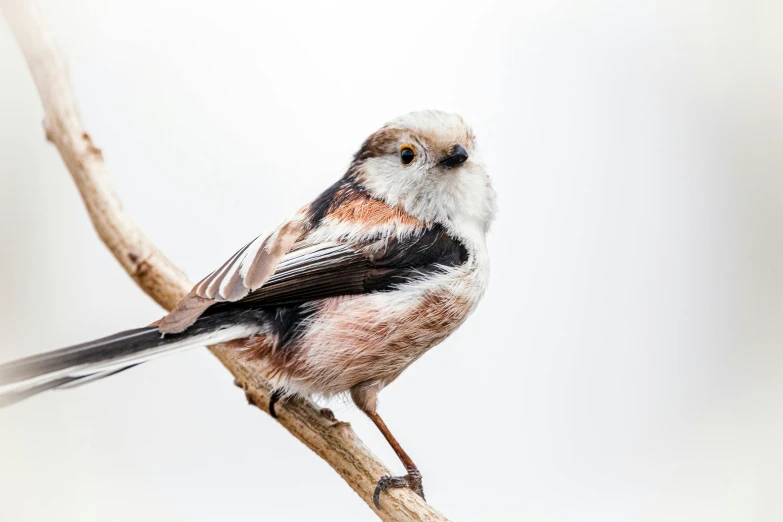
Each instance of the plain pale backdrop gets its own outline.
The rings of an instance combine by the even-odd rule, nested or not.
[[[783,73],[782,3],[769,2],[651,2],[601,1],[348,3],[47,0],[42,6],[68,59],[87,130],[102,149],[125,205],[150,237],[195,280],[206,274],[251,238],[288,215],[339,177],[365,136],[398,114],[427,107],[460,112],[474,126],[499,195],[499,213],[490,240],[493,274],[484,302],[464,326],[383,392],[380,411],[423,471],[428,500],[457,521],[770,521],[783,519]],[[3,522],[96,521],[372,521],[372,513],[328,467],[264,414],[248,406],[226,370],[205,350],[199,348],[69,392],[48,393],[0,412],[0,518]],[[147,324],[163,312],[138,290],[97,240],[61,160],[42,135],[42,111],[32,81],[7,26],[0,25],[0,362]],[[342,401],[331,405],[396,472],[402,468],[373,425]]]

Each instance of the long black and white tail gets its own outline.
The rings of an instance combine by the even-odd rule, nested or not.
[[[89,342],[17,360],[0,366],[0,407],[4,407],[49,389],[74,387],[112,375],[162,355],[193,348],[250,336],[258,332],[258,325],[246,324],[220,325],[220,321],[212,320],[200,321],[184,333],[162,336],[156,327],[148,327],[129,330]]]

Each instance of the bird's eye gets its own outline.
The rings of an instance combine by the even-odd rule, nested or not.
[[[413,148],[411,145],[405,144],[400,147],[400,153],[401,161],[403,165],[408,165],[414,161],[415,157],[415,153]]]

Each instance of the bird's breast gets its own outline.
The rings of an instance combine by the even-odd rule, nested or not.
[[[331,395],[344,392],[360,382],[374,380],[386,385],[428,350],[445,339],[465,320],[475,307],[483,291],[481,279],[463,270],[452,270],[442,274],[406,284],[395,290],[361,295],[329,298],[313,304],[313,313],[308,319],[301,333],[284,348],[286,356],[280,372],[289,387],[305,394]]]

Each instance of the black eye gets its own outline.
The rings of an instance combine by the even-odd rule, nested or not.
[[[401,161],[403,165],[409,165],[415,158],[415,153],[413,149],[410,145],[404,145],[400,147]]]

